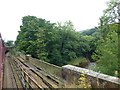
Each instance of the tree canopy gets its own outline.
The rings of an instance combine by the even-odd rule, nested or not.
[[[116,12],[118,4],[116,3],[119,1],[115,0],[111,0],[108,4],[108,7],[105,11],[104,9],[104,13],[103,15],[100,19],[99,35],[99,39],[97,43],[98,43],[95,53],[94,52],[93,57],[96,61],[97,59],[97,70],[98,70],[103,73],[105,73],[111,75],[117,75],[119,74],[114,73],[118,71],[118,48],[120,48],[118,45],[118,25],[119,23],[117,21],[117,14]]]
[[[83,57],[87,59],[89,61],[96,61],[97,63],[97,68],[96,66],[97,71],[99,71],[103,73],[111,75],[118,76],[119,75],[115,73],[119,70],[118,63],[118,48],[119,50],[118,41],[118,33],[119,33],[118,29],[118,25],[120,25],[120,24],[117,19],[118,15],[116,12],[118,5],[118,1],[116,0],[110,0],[110,2],[108,2],[108,7],[104,11],[104,13],[102,17],[101,15],[99,26],[94,28],[88,29],[84,31],[80,32],[75,31],[74,26],[71,21],[67,21],[63,23],[57,22],[59,23],[51,23],[51,22],[44,19],[33,16],[24,16],[22,19],[22,25],[20,26],[20,30],[16,40],[15,43],[16,49],[26,54],[31,54],[32,57],[40,59],[53,64],[61,66],[67,64],[72,61],[78,58]]]
[[[93,45],[94,41],[95,38],[93,36],[89,36],[81,34],[79,33],[81,32],[76,32],[73,25],[71,21],[67,21],[63,23],[51,23],[50,21],[46,21],[45,19],[38,18],[34,16],[24,16],[22,19],[22,24],[20,27],[19,36],[18,34],[17,39],[15,42],[17,50],[24,52],[26,54],[31,54],[33,58],[34,57],[43,60],[48,61],[46,62],[52,63],[58,65],[64,65],[68,63],[69,61],[79,57],[83,56],[89,59],[91,59],[91,56],[94,50],[95,50],[95,46]]]

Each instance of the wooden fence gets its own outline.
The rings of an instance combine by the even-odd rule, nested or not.
[[[63,80],[61,80],[55,76],[52,76],[54,75],[48,73],[43,69],[40,67],[38,67],[33,64],[27,63],[29,62],[19,56],[15,57],[11,56],[13,55],[7,54],[5,60],[4,65],[3,76],[4,74],[3,81],[3,87],[2,87],[3,89],[8,88],[14,88],[21,89],[19,88],[28,89],[33,89],[38,88],[36,89],[44,90],[46,88],[60,88],[64,87],[64,85],[62,81]],[[9,83],[10,82],[12,83]]]

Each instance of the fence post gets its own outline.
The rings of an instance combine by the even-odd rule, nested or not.
[[[28,63],[30,59],[31,55],[29,55],[29,54],[25,56],[25,61]]]

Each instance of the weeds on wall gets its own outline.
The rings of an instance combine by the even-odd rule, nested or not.
[[[84,70],[80,75],[80,77],[78,81],[78,84],[80,88],[91,88],[91,84],[90,83],[87,79],[85,72]]]

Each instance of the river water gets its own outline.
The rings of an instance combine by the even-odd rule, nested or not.
[[[96,68],[96,62],[91,62],[84,68],[89,69],[95,70]]]

